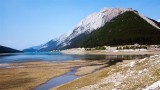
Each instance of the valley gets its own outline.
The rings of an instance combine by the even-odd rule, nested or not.
[[[0,89],[3,90],[69,90],[160,90],[160,23],[148,17],[143,15],[138,11],[131,8],[104,8],[99,11],[89,15],[83,19],[70,31],[39,45],[33,46],[26,48],[21,51],[4,46],[0,46]],[[41,34],[41,39],[45,38]],[[26,45],[30,42],[25,42]]]

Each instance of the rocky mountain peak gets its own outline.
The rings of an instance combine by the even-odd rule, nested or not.
[[[159,27],[155,22],[148,18],[138,13],[138,11],[134,10],[131,8],[104,8],[102,9],[98,12],[94,12],[94,13],[89,15],[85,18],[81,20],[79,24],[77,24],[77,25],[73,30],[58,37],[46,43],[39,47],[37,48],[40,48],[36,50],[38,50],[42,49],[42,46],[43,46],[43,49],[52,47],[53,50],[56,49],[62,48],[71,44],[72,40],[79,36],[83,34],[89,34],[93,31],[98,29],[102,27],[107,23],[108,23],[115,18],[124,13],[128,11],[133,12],[139,16],[144,20],[150,24],[151,25],[158,29],[159,29]]]

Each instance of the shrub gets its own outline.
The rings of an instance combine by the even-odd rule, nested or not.
[[[100,46],[96,47],[95,46],[95,50],[104,50],[107,49],[103,46],[100,47]]]
[[[91,48],[85,48],[86,51],[91,51]]]

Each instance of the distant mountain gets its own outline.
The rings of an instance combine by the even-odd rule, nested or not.
[[[41,45],[28,48],[23,50],[25,52],[35,52],[36,51],[41,52],[45,51],[58,50],[56,49],[59,44],[63,42],[61,41],[63,41],[67,38],[65,37],[69,37],[67,36],[71,34],[70,33],[69,31],[68,33],[66,33],[57,38],[54,39],[49,41],[49,42],[46,43]]]
[[[12,53],[21,52],[21,51],[7,47],[3,46],[0,45],[0,53]]]
[[[142,30],[144,31],[147,28],[149,31],[148,27],[149,26],[155,29],[155,30],[159,29],[159,23],[140,14],[136,11],[130,8],[125,8],[127,9],[121,8],[105,8],[98,12],[94,13],[88,16],[84,19],[74,28],[72,32],[67,33],[57,38],[50,41],[45,44],[39,46],[35,46],[39,48],[32,47],[24,50],[25,51],[47,51],[63,49],[75,47],[77,47],[86,46],[82,43],[85,42],[85,44],[88,39],[89,41],[89,36],[93,38],[93,33],[101,31],[101,29],[105,27],[109,27],[105,30],[109,32],[101,36],[94,38],[94,39],[106,36],[107,37],[111,36],[108,38],[111,43],[113,41],[110,41],[115,39],[109,39],[112,37],[116,37],[115,34],[108,34],[110,33],[109,31],[113,32],[112,31],[113,28],[113,31],[118,33],[120,29],[121,30],[123,30],[125,28],[129,31],[126,33],[124,34],[129,35],[128,33],[133,29]],[[122,21],[121,23],[117,23],[117,19],[114,19],[119,17],[118,21]],[[140,22],[138,21],[142,21],[142,24],[139,24],[137,25],[135,24]],[[134,17],[139,19],[135,19],[137,21],[134,21]],[[129,14],[131,17],[129,18],[127,15]],[[123,16],[121,15],[126,15],[122,17],[124,18],[119,18]],[[125,26],[128,25],[128,24],[131,26]],[[108,42],[108,40],[106,41],[103,42]],[[98,41],[96,42],[100,42],[102,41]],[[134,24],[132,25],[130,25],[130,24]],[[132,37],[132,36],[133,35],[129,36]],[[145,25],[146,25],[148,26],[144,26]],[[107,44],[109,43],[104,43]],[[128,14],[126,14],[127,12]],[[115,21],[115,25],[114,23]],[[121,25],[122,23],[122,27]],[[149,34],[151,34],[150,32]],[[143,35],[142,33],[141,35]],[[124,37],[123,35],[122,37]],[[104,39],[106,40],[106,38]],[[115,42],[114,40],[113,42]],[[87,43],[89,43],[88,41]],[[124,44],[126,44],[125,42]],[[133,17],[133,20],[132,18]],[[123,22],[124,21],[126,22]],[[127,22],[128,21],[130,22]],[[134,23],[131,23],[132,22]],[[110,36],[107,36],[108,35]]]

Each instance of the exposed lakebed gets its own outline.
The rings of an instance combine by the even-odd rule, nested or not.
[[[0,55],[0,67],[3,68],[10,67],[9,64],[12,63],[17,63],[21,62],[22,63],[35,61],[39,61],[56,62],[60,62],[74,60],[86,60],[90,62],[89,60],[104,60],[111,61],[107,64],[111,65],[114,64],[118,61],[128,60],[133,59],[140,59],[151,56],[149,55],[94,55],[88,54],[82,55],[64,54],[63,54],[59,52],[45,52],[41,53],[24,53],[10,54]],[[44,83],[35,88],[36,90],[40,90],[49,89],[66,83],[72,81],[78,77],[75,74],[76,72],[76,68],[73,68],[68,72],[64,74],[50,79],[50,80],[46,82],[41,82]],[[22,66],[18,64],[18,66],[12,66],[15,68],[23,68]],[[66,67],[68,67],[69,63]],[[74,62],[73,64],[70,65],[74,65]],[[65,63],[64,66],[62,63],[63,67],[64,67]],[[94,62],[93,65],[95,65]],[[79,62],[78,63],[79,65]],[[83,67],[83,64],[82,65]]]

